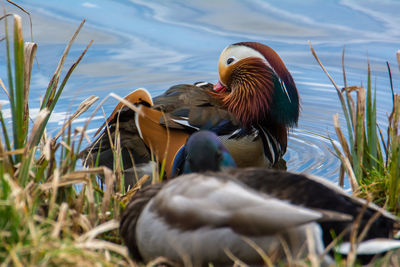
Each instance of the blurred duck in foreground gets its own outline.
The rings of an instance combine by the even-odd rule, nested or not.
[[[219,166],[211,163],[209,168],[218,172],[191,173],[182,175],[167,182],[151,185],[143,188],[134,195],[123,214],[120,226],[120,233],[134,259],[148,261],[163,256],[175,262],[186,265],[200,266],[211,262],[216,266],[231,264],[236,258],[248,264],[264,264],[266,258],[256,249],[261,249],[272,263],[314,255],[320,258],[320,265],[328,265],[335,262],[331,259],[332,251],[326,256],[323,250],[333,241],[333,235],[340,236],[343,242],[336,246],[335,252],[346,255],[350,252],[350,233],[355,225],[359,227],[358,234],[365,229],[367,231],[363,240],[358,246],[357,253],[361,260],[368,261],[373,255],[400,247],[400,241],[392,239],[398,227],[399,219],[380,208],[361,199],[351,196],[337,186],[321,178],[262,168],[234,169],[220,170],[226,167],[234,167],[219,139],[212,132],[197,132],[190,137],[180,157],[187,160],[178,164],[184,172],[203,171],[209,162],[215,160]],[[355,223],[357,216],[361,216],[360,221]],[[197,144],[202,144],[202,149],[198,148]],[[200,163],[203,169],[198,169]]]
[[[184,84],[173,86],[163,94],[153,99],[145,89],[138,89],[124,98],[138,108],[134,110],[119,103],[104,125],[98,131],[102,135],[80,154],[85,159],[86,165],[92,165],[98,160],[98,164],[113,168],[113,151],[109,141],[115,139],[116,128],[118,124],[121,143],[124,170],[134,167],[139,177],[148,170],[152,170],[155,162],[151,161],[153,154],[159,163],[165,161],[166,176],[171,178],[174,159],[190,134],[201,129],[215,132],[227,148],[239,167],[257,166],[270,167],[278,163],[286,151],[288,130],[297,124],[299,113],[299,98],[296,86],[292,77],[278,54],[268,46],[254,42],[241,42],[229,46],[222,51],[219,60],[219,81],[214,85],[208,83]],[[136,179],[132,178],[131,184],[135,184]]]
[[[175,158],[172,170],[173,176],[176,176],[185,173],[226,170],[227,169],[236,167],[235,161],[230,154],[217,135],[212,132],[202,130],[191,135],[184,146],[179,150]]]

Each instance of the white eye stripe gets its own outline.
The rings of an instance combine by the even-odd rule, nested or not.
[[[226,66],[229,66],[243,59],[250,57],[255,57],[259,58],[263,60],[267,66],[273,69],[272,67],[262,54],[256,50],[246,46],[231,45],[224,49],[220,56],[220,63],[221,63]],[[229,60],[232,58],[234,61]],[[232,62],[228,63],[228,60]]]

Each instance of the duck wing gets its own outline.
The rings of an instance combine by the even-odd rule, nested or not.
[[[166,114],[160,119],[160,124],[168,127],[187,130],[192,132],[201,129],[211,130],[219,135],[230,133],[239,128],[237,120],[232,113],[228,112],[225,108],[221,107],[221,103],[214,97],[212,97],[213,85],[209,83],[199,85],[183,84],[174,86],[169,89],[163,94],[153,99],[154,103],[154,108],[163,112]]]
[[[227,171],[231,176],[254,189],[280,199],[288,201],[293,204],[312,209],[321,209],[349,215],[355,218],[361,213],[363,213],[360,229],[364,229],[370,219],[377,213],[382,214],[373,223],[368,232],[366,239],[381,237],[386,238],[392,237],[394,232],[398,226],[399,219],[393,215],[374,205],[362,199],[354,197],[349,194],[339,187],[325,179],[313,176],[258,168],[250,168],[243,170],[229,170]],[[329,231],[333,229],[338,235],[349,226],[349,222],[338,222],[333,218],[321,224],[325,233],[324,238],[326,244],[333,240]]]
[[[188,174],[175,179],[168,183],[163,189],[154,199],[150,210],[156,213],[171,226],[185,230],[193,230],[205,227],[208,228],[222,228],[229,227],[238,234],[249,235],[267,235],[276,234],[294,227],[314,221],[322,217],[321,213],[297,206],[288,203],[255,191],[251,189],[243,184],[231,179],[198,174]]]

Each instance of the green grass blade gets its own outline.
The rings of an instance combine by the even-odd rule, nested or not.
[[[0,109],[0,121],[3,132],[4,139],[6,146],[7,151],[10,151],[11,149],[11,145],[9,139],[8,133],[4,119],[2,111]]]
[[[14,133],[14,145],[15,149],[23,148],[26,140],[27,131],[28,125],[28,120],[24,121],[24,100],[25,96],[24,79],[25,62],[24,53],[24,43],[22,33],[22,24],[21,19],[18,15],[14,15],[14,52],[15,90],[15,117],[13,117],[13,121],[16,125],[16,130]]]
[[[377,133],[376,110],[376,84],[374,91],[374,98],[372,98],[371,72],[369,61],[368,63],[368,72],[367,95],[367,124],[368,142],[368,146],[370,154],[372,158],[379,158],[377,154],[378,152],[378,145],[380,148],[380,145]],[[368,163],[370,164],[369,169],[377,168],[377,163],[374,159]]]
[[[10,48],[10,44],[8,26],[8,21],[7,16],[4,16],[5,24],[5,32],[6,50],[6,54],[7,60],[6,65],[7,63],[7,72],[9,87],[9,99],[12,113],[12,115],[15,109],[14,96],[15,95],[14,91],[14,87],[12,75],[11,56]]]
[[[45,107],[49,107],[51,104],[53,100],[54,95],[56,95],[56,91],[60,75],[65,62],[66,58],[73,43],[84,24],[86,20],[83,20],[73,35],[66,47],[60,60],[56,70],[49,84],[42,102],[41,109]]]
[[[50,113],[51,113],[55,106],[66,84],[72,73],[76,67],[80,62],[93,42],[94,41],[90,41],[90,42],[83,52],[82,52],[80,56],[75,63],[71,66],[63,80],[60,86],[51,102],[49,106]]]
[[[400,138],[398,130],[399,126],[400,114],[400,96],[396,94],[393,94],[393,107],[391,125],[389,125],[389,133],[391,137],[392,142],[391,143],[389,155],[390,155],[389,166],[390,177],[389,182],[389,208],[392,210],[397,212],[400,204],[399,201],[400,177]]]

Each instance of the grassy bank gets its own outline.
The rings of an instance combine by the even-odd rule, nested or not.
[[[370,63],[368,62],[366,89],[361,85],[349,85],[346,78],[345,61],[345,49],[342,55],[343,88],[339,88],[337,84],[331,77],[322,64],[312,46],[310,45],[311,51],[315,58],[329,78],[336,90],[341,104],[343,114],[345,118],[347,137],[344,135],[339,122],[339,114],[333,116],[334,126],[340,145],[340,148],[332,142],[336,155],[341,161],[340,183],[343,185],[344,174],[346,173],[353,191],[356,195],[369,199],[381,206],[385,206],[388,210],[400,216],[400,138],[399,129],[400,107],[400,95],[394,92],[391,70],[387,62],[388,77],[391,87],[382,90],[390,90],[392,94],[392,109],[388,117],[388,127],[386,130],[386,137],[377,121],[376,86],[372,88]],[[399,69],[400,67],[400,51],[397,55]]]
[[[74,70],[84,56],[91,43],[87,47],[65,73],[62,78],[61,74],[64,63],[72,44],[83,25],[83,21],[68,43],[45,93],[41,100],[40,113],[34,118],[30,118],[29,99],[30,78],[37,45],[23,41],[21,19],[18,15],[8,14],[2,18],[5,28],[7,78],[8,82],[7,87],[1,79],[1,86],[10,103],[12,128],[8,126],[0,109],[0,119],[2,136],[0,141],[0,261],[5,266],[76,265],[96,266],[133,265],[124,246],[120,245],[118,234],[118,220],[121,209],[120,201],[112,186],[108,187],[107,191],[101,191],[96,182],[96,174],[101,173],[105,175],[107,183],[112,183],[116,176],[109,170],[101,168],[76,171],[77,154],[81,149],[84,129],[71,129],[71,122],[81,115],[96,101],[98,97],[88,97],[72,115],[68,117],[58,133],[50,139],[46,132],[46,125],[63,90]],[[75,184],[81,184],[80,190],[76,191]]]
[[[30,78],[37,45],[24,42],[22,34],[21,17],[10,14],[2,17],[5,28],[7,79],[7,86],[0,80],[0,85],[10,102],[12,128],[8,126],[0,109],[1,135],[0,142],[0,262],[5,266],[77,265],[96,266],[131,266],[136,264],[129,258],[127,250],[121,243],[118,231],[119,217],[126,203],[124,195],[120,171],[113,172],[105,168],[95,168],[83,170],[76,170],[79,153],[87,124],[81,129],[73,129],[71,123],[88,109],[98,98],[90,97],[82,103],[76,111],[68,117],[58,133],[53,137],[48,136],[46,130],[47,123],[62,92],[73,72],[84,56],[91,43],[68,69],[65,75],[61,75],[67,55],[84,22],[78,28],[67,45],[45,93],[41,101],[40,112],[35,118],[30,118],[29,99]],[[383,138],[376,126],[376,98],[372,96],[369,73],[369,85],[366,90],[357,88],[357,106],[351,98],[351,86],[345,86],[344,92],[337,87],[338,95],[341,100],[349,129],[349,139],[344,138],[339,126],[335,124],[342,147],[336,149],[338,157],[342,160],[344,170],[352,180],[355,191],[372,194],[374,198],[394,211],[398,211],[399,167],[399,135],[397,131],[399,120],[399,97],[393,93],[394,106],[387,138]],[[96,178],[97,173],[105,176],[106,191],[99,188]],[[308,266],[314,261],[308,259],[297,265]],[[345,259],[338,259],[338,264],[348,264]],[[365,149],[360,152],[360,141]],[[116,153],[118,154],[118,140],[116,140]],[[81,184],[78,191],[74,185]],[[134,187],[130,194],[136,192]],[[372,109],[364,108],[371,105]],[[117,186],[111,186],[116,182]]]

